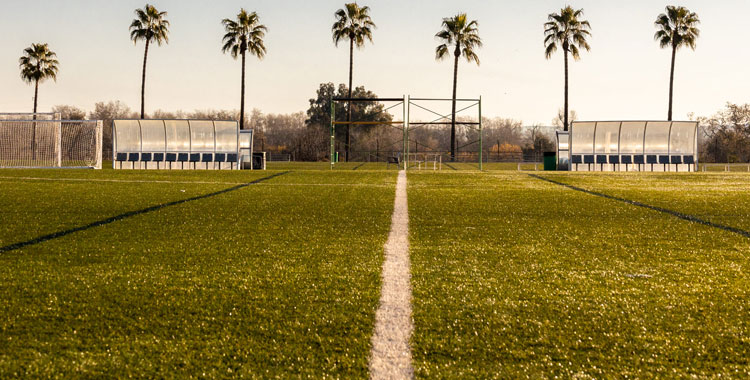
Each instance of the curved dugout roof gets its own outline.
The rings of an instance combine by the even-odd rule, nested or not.
[[[697,156],[697,144],[698,122],[633,121],[609,121],[607,122],[576,122],[572,123],[570,134],[570,148],[572,155],[668,155]]]
[[[220,153],[236,153],[239,149],[239,124],[235,121],[187,120],[115,120],[113,123],[114,151],[135,153],[142,152],[175,152]]]

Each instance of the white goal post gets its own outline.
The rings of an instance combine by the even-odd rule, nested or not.
[[[411,166],[416,166],[418,170],[427,170],[442,171],[442,153],[409,153],[407,157],[408,157],[408,161]]]
[[[72,120],[61,120],[58,114],[0,114],[0,168],[85,168],[102,169],[102,121]]]

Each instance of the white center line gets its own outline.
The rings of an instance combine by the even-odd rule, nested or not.
[[[371,379],[412,379],[414,375],[409,341],[413,330],[411,304],[410,267],[408,229],[409,225],[407,192],[407,177],[405,171],[400,171],[398,178],[391,229],[388,240],[385,246],[385,260],[382,273],[382,284],[380,304],[376,314],[376,320],[375,329],[372,340],[372,349],[369,367]]]

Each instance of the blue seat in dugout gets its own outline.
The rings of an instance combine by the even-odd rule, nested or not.
[[[696,170],[694,162],[697,155],[697,138],[698,122],[683,121],[582,121],[573,122],[569,132],[558,132],[558,151],[562,157],[569,154],[570,160],[570,170],[659,171],[689,171]],[[590,152],[595,152],[592,160]],[[688,161],[688,157],[693,157],[692,161]]]
[[[234,121],[195,120],[114,120],[113,125],[113,168],[118,169],[173,169],[177,170],[190,169],[231,170],[239,169],[237,164],[240,146],[241,136],[252,136],[252,133],[241,133],[238,123]]]

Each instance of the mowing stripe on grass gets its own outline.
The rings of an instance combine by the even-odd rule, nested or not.
[[[364,162],[360,164],[352,169],[354,171],[358,170],[360,168],[366,164]]]
[[[455,171],[459,170],[458,169],[446,162],[447,163],[443,163],[443,165],[444,165],[451,169]]]
[[[411,354],[409,342],[413,329],[411,306],[410,265],[408,233],[409,223],[407,193],[407,177],[405,171],[400,171],[398,178],[391,228],[388,240],[385,246],[385,261],[383,265],[380,305],[376,313],[376,319],[375,330],[372,339],[372,349],[369,367],[371,379],[411,379],[415,376],[411,361]]]
[[[124,180],[102,179],[72,178],[54,178],[32,177],[0,177],[0,182],[15,183],[23,181],[63,182],[89,182],[112,183],[154,184],[191,184],[228,185],[244,185],[244,182],[230,182],[208,181],[177,181],[155,180]],[[355,183],[258,183],[257,185],[263,186],[286,187],[305,187],[309,186],[330,187],[386,187],[391,188],[393,184],[377,184]]]
[[[144,209],[128,212],[82,226],[42,236],[34,239],[5,246],[0,248],[0,254],[20,249],[59,238],[78,232],[109,224],[135,216],[157,211],[165,208],[190,202],[209,198],[241,189],[288,173],[290,172],[282,172],[258,179],[254,181],[211,193],[185,199],[161,204],[149,207]]]
[[[688,221],[719,229],[737,234],[750,239],[750,232],[733,227],[715,223],[701,219],[692,215],[682,213],[672,210],[639,202],[606,194],[581,188],[560,182],[534,174],[527,174],[531,177],[587,194],[621,202],[636,206],[671,215],[678,218]]]

